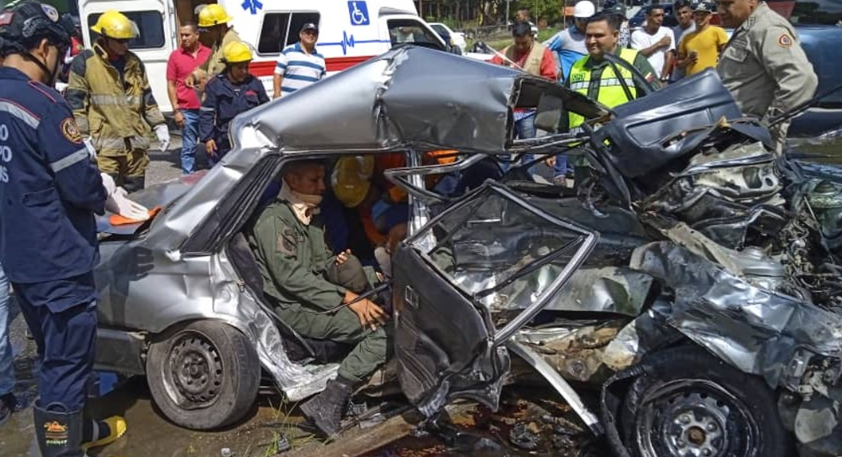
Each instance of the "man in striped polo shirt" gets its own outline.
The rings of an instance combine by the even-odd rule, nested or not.
[[[324,57],[316,51],[315,45],[318,38],[318,26],[313,23],[305,23],[301,29],[299,35],[300,41],[285,48],[278,58],[273,81],[274,99],[296,91],[320,80],[325,76],[326,70]]]

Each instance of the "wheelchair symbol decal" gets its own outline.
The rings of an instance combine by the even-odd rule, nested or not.
[[[368,14],[367,6],[365,1],[348,1],[349,18],[352,26],[362,26],[371,24]]]

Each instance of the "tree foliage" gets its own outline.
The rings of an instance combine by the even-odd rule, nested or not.
[[[488,25],[507,22],[514,19],[516,11],[520,8],[529,8],[533,22],[537,22],[542,18],[551,23],[555,21],[560,17],[565,1],[571,2],[576,0],[512,0],[508,2],[503,0],[416,0],[423,17],[453,23],[476,22]],[[509,7],[509,15],[506,14],[507,2]]]

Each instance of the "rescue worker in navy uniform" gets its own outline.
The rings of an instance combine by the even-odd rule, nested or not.
[[[15,290],[20,307],[38,347],[41,363],[38,398],[34,407],[35,434],[43,457],[84,456],[85,449],[114,441],[126,431],[123,418],[112,417],[102,421],[85,419],[83,413],[87,384],[92,372],[97,317],[96,306],[98,296],[92,272],[98,260],[95,213],[101,214],[107,209],[132,217],[142,217],[146,209],[128,201],[109,178],[98,171],[92,148],[82,140],[69,107],[52,87],[70,41],[73,25],[69,16],[61,17],[54,7],[34,2],[26,2],[0,12],[0,54],[5,59],[0,71],[0,260]]]
[[[205,97],[200,108],[199,129],[199,138],[206,148],[209,164],[213,166],[220,161],[222,157],[230,151],[229,124],[236,116],[270,101],[261,81],[249,73],[248,68],[253,56],[251,50],[246,44],[235,41],[225,46],[224,53],[225,71],[211,78],[205,88]]]

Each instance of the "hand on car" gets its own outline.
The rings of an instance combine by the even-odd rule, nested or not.
[[[106,209],[111,212],[119,215],[131,220],[138,221],[144,221],[149,219],[149,212],[147,208],[127,198],[127,191],[121,187],[117,187],[114,192],[110,195],[106,201]]]
[[[367,299],[361,299],[355,303],[348,305],[349,309],[357,315],[360,321],[362,327],[367,327],[374,331],[380,326],[384,325],[387,318],[386,312],[373,302]],[[349,303],[358,298],[358,295],[348,290],[345,295],[345,303]]]

